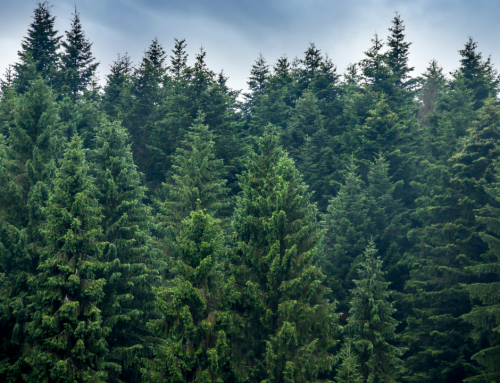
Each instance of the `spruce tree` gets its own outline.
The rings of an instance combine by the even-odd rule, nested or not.
[[[184,71],[187,67],[187,61],[188,55],[185,50],[187,45],[184,39],[180,40],[175,38],[175,45],[172,51],[173,55],[171,57],[171,64],[169,70],[175,80],[179,80],[182,76]]]
[[[317,212],[315,205],[310,202],[310,195],[292,161],[279,145],[279,139],[274,127],[268,127],[259,144],[259,153],[253,153],[246,172],[241,176],[240,183],[242,189],[233,218],[236,246],[232,263],[232,268],[237,286],[241,286],[241,298],[233,304],[234,314],[243,321],[237,334],[231,334],[234,372],[240,381],[248,380],[269,382],[276,381],[316,381],[320,373],[330,371],[334,363],[334,356],[330,353],[337,340],[338,327],[334,304],[325,299],[325,288],[320,284],[325,277],[313,263],[318,242],[322,234],[322,229],[316,218]]]
[[[347,169],[344,182],[336,196],[330,200],[325,217],[326,231],[322,246],[322,250],[319,261],[326,278],[325,283],[330,289],[333,297],[340,302],[339,309],[347,313],[347,299],[349,289],[353,287],[352,282],[356,268],[356,260],[366,247],[370,239],[375,233],[375,228],[370,215],[373,208],[373,201],[367,193],[366,186],[357,173],[357,168],[352,159]]]
[[[149,139],[153,128],[160,118],[159,109],[159,105],[164,93],[163,84],[166,71],[165,63],[166,57],[166,53],[156,37],[151,43],[144,55],[141,63],[139,67],[135,69],[132,78],[132,101],[128,108],[132,109],[123,117],[122,122],[128,130],[132,137],[134,144],[132,148],[135,160],[140,170],[148,176],[157,159],[153,155],[148,139]]]
[[[500,242],[498,238],[500,234],[499,223],[500,213],[499,173],[500,167],[496,162],[496,181],[484,189],[496,202],[493,206],[489,204],[480,209],[477,220],[487,226],[489,232],[481,232],[480,236],[489,245],[489,251],[483,257],[483,261],[474,266],[469,267],[469,270],[480,278],[478,282],[465,286],[469,293],[474,306],[471,312],[461,316],[464,320],[474,326],[473,337],[480,347],[477,353],[473,355],[472,359],[479,363],[481,367],[479,374],[466,380],[471,383],[482,382],[496,382],[500,377],[499,361],[500,339],[498,335],[498,326],[500,322],[500,297],[499,293],[500,279],[499,256]]]
[[[500,370],[499,366],[500,356],[500,338],[498,331],[500,320],[500,269],[499,265],[500,257],[500,227],[499,223],[500,217],[500,194],[499,173],[500,167],[497,161],[496,166],[496,182],[485,188],[487,193],[497,202],[494,206],[489,204],[479,210],[478,221],[487,226],[489,232],[481,232],[480,236],[489,245],[489,251],[483,257],[483,262],[469,268],[474,274],[481,278],[479,282],[467,285],[466,287],[474,304],[472,311],[462,316],[463,319],[474,326],[473,337],[480,346],[479,351],[471,357],[480,364],[481,368],[479,375],[470,378],[465,381],[473,383],[480,382],[497,382],[500,378]]]
[[[419,224],[407,235],[414,245],[406,260],[410,267],[411,277],[406,284],[407,302],[412,311],[408,313],[406,335],[410,348],[406,362],[411,374],[409,379],[416,382],[437,379],[447,382],[465,379],[477,373],[476,368],[469,358],[476,352],[476,346],[467,335],[472,327],[460,317],[471,310],[469,294],[463,285],[478,282],[476,277],[466,269],[482,261],[481,254],[487,253],[487,245],[481,238],[481,233],[487,228],[475,219],[475,211],[489,204],[495,207],[496,201],[484,190],[486,186],[494,181],[494,165],[500,154],[497,144],[498,134],[496,127],[500,125],[500,110],[495,100],[489,98],[476,115],[476,120],[468,130],[455,154],[444,163],[434,163],[424,170],[415,186],[420,195],[416,201],[417,207],[411,217]]]
[[[446,80],[443,72],[443,68],[439,66],[438,62],[435,60],[431,60],[426,70],[422,75],[422,86],[419,95],[420,108],[419,106],[418,116],[423,125],[428,125],[429,116],[428,115],[433,113],[436,107],[436,104],[443,91],[446,84]]]
[[[493,68],[490,58],[483,60],[481,53],[477,51],[477,43],[470,36],[463,49],[459,51],[461,57],[460,62],[460,68],[453,73],[455,79],[463,78],[467,88],[472,91],[474,99],[474,107],[476,110],[483,106],[484,101],[489,97],[496,97],[500,80],[497,73]]]
[[[161,208],[162,224],[176,228],[184,218],[188,217],[191,211],[196,210],[198,205],[212,214],[219,217],[227,214],[228,202],[226,198],[228,192],[226,181],[223,177],[223,161],[215,157],[214,150],[214,136],[208,126],[204,124],[204,114],[200,112],[197,119],[189,130],[181,146],[176,150],[173,160],[172,173],[169,181],[163,184]]]
[[[73,97],[83,93],[88,90],[93,81],[99,63],[96,63],[91,51],[92,44],[86,38],[80,20],[80,15],[75,6],[70,30],[66,32],[66,39],[60,44],[64,47],[64,51],[61,56],[62,82],[62,92],[67,93],[69,92]]]
[[[396,288],[401,289],[403,288],[402,282],[406,276],[399,267],[400,262],[403,258],[403,253],[409,249],[409,244],[406,237],[409,229],[408,210],[404,208],[400,200],[394,197],[396,189],[402,186],[403,181],[394,183],[389,175],[389,163],[380,152],[375,160],[370,166],[369,171],[367,176],[368,180],[367,193],[372,199],[373,207],[370,216],[373,223],[376,236],[374,240],[388,271],[389,277],[392,282],[396,284]]]
[[[124,55],[118,55],[117,59],[111,64],[110,73],[106,76],[107,78],[106,84],[104,88],[104,93],[102,102],[103,108],[109,117],[122,119],[129,113],[128,109],[132,103],[131,96],[131,90],[132,84],[131,80],[132,70],[132,65],[130,57],[126,52]]]
[[[410,78],[410,75],[414,68],[408,66],[409,54],[409,50],[411,43],[404,41],[405,37],[404,33],[405,29],[404,23],[400,15],[397,12],[392,21],[392,27],[388,30],[392,33],[388,38],[387,43],[389,50],[387,53],[387,62],[395,77],[397,86],[405,90],[412,90],[415,84],[415,80]]]
[[[60,46],[61,36],[57,36],[58,31],[55,28],[55,17],[51,12],[51,7],[48,2],[39,2],[34,12],[33,20],[28,31],[28,36],[23,39],[22,46],[22,50],[18,52],[20,62],[15,65],[16,74],[17,74],[15,82],[17,90],[24,91],[29,85],[29,81],[34,79],[32,69],[45,80],[50,82],[54,80],[59,63],[58,50]]]
[[[392,70],[386,63],[387,59],[386,54],[380,53],[384,45],[382,39],[381,41],[376,33],[372,41],[373,45],[369,50],[365,52],[366,58],[362,60],[360,64],[364,80],[371,90],[377,93],[384,93],[391,101],[395,97],[397,92],[394,81]]]
[[[147,361],[144,370],[144,381],[151,382],[224,382],[229,370],[229,361],[231,357],[228,339],[224,328],[231,319],[231,314],[224,310],[224,298],[221,294],[221,283],[224,283],[218,267],[223,248],[223,237],[220,222],[199,207],[183,220],[181,230],[175,245],[175,263],[172,271],[174,278],[166,282],[166,285],[157,291],[157,306],[162,318],[151,323],[152,330],[165,342],[155,348],[155,358]]]
[[[297,161],[299,169],[303,172],[305,180],[315,193],[314,198],[319,203],[321,211],[325,210],[327,203],[326,196],[333,194],[330,182],[333,171],[331,158],[333,154],[329,144],[330,139],[325,128],[325,117],[323,116],[319,107],[319,102],[315,95],[307,89],[295,103],[295,108],[291,110],[290,117],[287,122],[287,128],[283,135],[284,148],[289,151],[293,158]],[[304,161],[309,161],[310,165],[307,169],[301,169]]]
[[[107,266],[102,257],[102,249],[101,210],[95,197],[96,191],[92,181],[88,174],[88,168],[80,139],[76,134],[65,152],[54,181],[54,189],[45,208],[46,222],[41,230],[46,244],[43,249],[36,277],[30,280],[31,295],[28,299],[32,310],[29,323],[25,327],[30,339],[24,348],[23,361],[30,369],[23,377],[26,382],[82,382],[86,381],[105,382],[107,374],[103,370],[103,358],[107,350],[106,337],[109,329],[103,324],[99,307],[104,295],[103,289],[106,283],[102,273]]]
[[[368,245],[358,269],[359,279],[354,280],[355,286],[350,293],[350,309],[345,330],[352,340],[352,344],[359,354],[363,381],[372,383],[393,382],[397,381],[403,369],[403,363],[400,358],[406,349],[392,345],[398,338],[395,333],[398,322],[392,316],[396,310],[393,308],[393,304],[389,301],[390,293],[388,289],[389,283],[384,280],[385,272],[382,271],[382,260],[377,255],[377,251],[372,240]]]
[[[101,224],[106,245],[103,251],[103,260],[109,264],[104,276],[107,282],[103,290],[105,294],[100,307],[104,326],[111,330],[107,338],[109,346],[107,361],[120,366],[122,371],[111,371],[109,381],[133,381],[139,378],[140,359],[147,348],[149,333],[146,326],[154,311],[154,299],[152,288],[158,278],[158,273],[154,268],[158,266],[155,259],[155,250],[151,234],[153,226],[151,210],[145,203],[147,189],[141,184],[141,176],[133,160],[129,135],[119,122],[104,122],[96,131],[91,167],[93,171],[103,217]]]
[[[21,371],[19,363],[21,351],[24,347],[25,335],[22,330],[31,309],[27,304],[28,280],[34,275],[39,264],[40,250],[43,240],[40,231],[45,219],[43,209],[46,205],[49,193],[52,188],[56,159],[61,146],[57,108],[52,92],[42,79],[38,79],[29,88],[26,93],[20,96],[16,102],[13,113],[14,120],[7,143],[3,148],[0,166],[2,175],[1,189],[2,206],[0,217],[0,246],[2,255],[0,270],[5,276],[2,285],[2,298],[5,311],[2,317],[3,348],[0,352],[11,360],[6,372],[13,381],[20,378]]]

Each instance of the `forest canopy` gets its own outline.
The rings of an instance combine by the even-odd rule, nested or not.
[[[411,49],[402,15],[395,13],[385,36],[374,35],[363,59],[339,73],[333,61],[312,42],[302,56],[290,61],[285,55],[271,64],[261,54],[250,69],[247,92],[230,89],[225,74],[208,68],[204,49],[195,54],[194,65],[188,65],[187,41],[176,38],[171,53],[155,37],[137,64],[126,54],[118,55],[102,83],[98,78],[99,65],[84,29],[85,20],[75,7],[69,30],[60,34],[51,6],[45,2],[37,5],[17,57],[1,81],[0,106],[0,382],[113,382],[288,383],[321,382],[353,383],[500,382],[500,79],[491,59],[483,56],[478,43],[470,37],[459,50],[460,60],[448,75],[434,59],[420,76],[409,64]]]

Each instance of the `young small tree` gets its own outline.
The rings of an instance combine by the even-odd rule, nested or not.
[[[354,352],[352,342],[348,339],[347,339],[340,351],[339,355],[341,363],[337,369],[336,374],[335,381],[338,383],[362,383],[362,377],[360,371],[361,367],[358,355]]]

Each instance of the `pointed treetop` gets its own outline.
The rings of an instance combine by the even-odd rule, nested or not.
[[[56,64],[57,58],[57,51],[60,46],[60,40],[62,36],[57,36],[58,31],[54,29],[55,23],[55,17],[51,13],[51,7],[48,2],[39,2],[34,12],[33,20],[28,31],[28,36],[24,38],[22,45],[23,51],[18,52],[22,63],[28,53],[37,66],[38,71],[44,70],[50,65]]]
[[[187,67],[187,62],[188,54],[186,53],[186,49],[187,43],[186,45],[185,39],[179,40],[175,37],[175,46],[173,50],[172,49],[173,54],[171,57],[171,65],[170,70],[175,79],[180,79],[182,73]]]
[[[392,27],[388,30],[392,33],[388,38],[387,44],[389,48],[388,55],[388,63],[397,79],[397,85],[404,88],[410,76],[409,74],[415,69],[412,67],[408,67],[409,54],[409,50],[411,43],[404,41],[405,35],[404,36],[405,27],[402,18],[397,12],[392,22]]]
[[[261,52],[252,67],[248,83],[249,89],[253,92],[263,91],[265,87],[265,83],[267,82],[269,75],[269,66],[266,61]]]
[[[65,51],[61,56],[65,79],[64,80],[65,85],[68,86],[74,96],[88,89],[92,82],[99,64],[95,62],[95,58],[91,51],[92,44],[85,36],[80,19],[80,15],[75,4],[75,9],[71,23],[70,31],[66,31],[66,41],[61,41]]]

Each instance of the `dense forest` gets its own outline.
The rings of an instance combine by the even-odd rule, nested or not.
[[[102,83],[97,76],[98,64],[76,8],[68,31],[59,34],[50,4],[39,2],[20,48],[17,62],[8,68],[1,84],[0,105],[0,382],[245,382],[278,383],[327,382],[347,383],[500,382],[500,125],[499,78],[490,59],[484,57],[472,37],[460,49],[456,69],[447,75],[434,59],[419,77],[409,65],[410,47],[401,15],[389,16],[387,37],[374,36],[363,60],[348,67],[342,75],[323,52],[311,43],[302,57],[291,60],[284,56],[271,65],[260,55],[250,70],[247,93],[229,88],[226,75],[208,69],[202,49],[189,67],[186,40],[175,39],[170,54],[155,37],[137,65],[125,54],[117,57]]]

